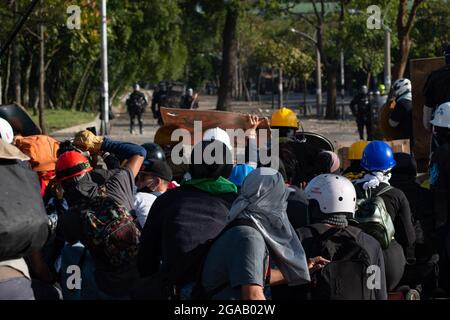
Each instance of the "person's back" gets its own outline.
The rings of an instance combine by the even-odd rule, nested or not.
[[[184,182],[180,187],[170,190],[157,198],[153,204],[149,214],[149,218],[143,228],[138,258],[138,266],[141,276],[149,276],[161,270],[169,274],[169,278],[174,276],[175,271],[179,266],[179,261],[184,258],[186,254],[208,240],[216,237],[226,224],[225,219],[231,206],[237,195],[237,187],[224,177],[229,177],[232,169],[232,164],[227,164],[225,159],[215,159],[214,164],[206,164],[203,160],[199,163],[194,162],[194,156],[196,147],[202,150],[213,144],[223,150],[222,156],[226,157],[230,152],[224,143],[218,141],[203,141],[195,146],[191,156],[190,173],[192,179]]]
[[[387,144],[381,141],[372,141],[364,150],[361,164],[367,173],[364,177],[354,182],[358,191],[358,199],[366,198],[366,194],[371,197],[379,196],[383,201],[385,208],[391,219],[394,227],[394,237],[383,251],[385,258],[387,281],[389,291],[394,290],[403,276],[406,263],[406,258],[412,258],[413,253],[411,249],[416,240],[416,234],[408,201],[404,193],[400,190],[389,185],[389,181],[391,177],[391,171],[396,165],[392,150]]]
[[[48,220],[40,193],[40,188],[37,175],[27,166],[23,162],[29,158],[15,147],[7,143],[0,135],[0,172],[2,179],[0,189],[0,300],[35,300],[31,282],[30,272],[24,258],[39,251],[45,243],[49,234]]]
[[[372,237],[366,234],[360,229],[348,225],[347,217],[355,215],[356,199],[356,192],[354,186],[347,178],[332,174],[323,174],[314,178],[306,187],[305,193],[309,201],[309,207],[313,224],[296,230],[308,257],[322,256],[332,262],[311,277],[316,279],[318,284],[305,288],[306,292],[319,299],[386,299],[387,295],[384,260],[380,244]],[[374,272],[379,272],[375,275],[376,281],[368,276]],[[373,283],[373,287],[368,287],[367,283]],[[336,283],[335,279],[340,279]]]
[[[143,277],[158,272],[160,259],[162,262],[161,268],[169,271],[177,267],[177,262],[197,246],[217,236],[224,227],[229,208],[236,197],[236,193],[212,194],[193,187],[183,185],[175,189],[170,190],[157,198],[153,204],[147,221],[142,232],[138,261],[139,272]]]
[[[384,278],[384,262],[382,250],[377,240],[361,231],[361,229],[352,226],[338,227],[323,223],[316,223],[296,230],[308,257],[322,256],[332,262],[327,267],[330,269],[318,276],[318,278],[330,276],[331,278],[336,277],[340,278],[342,282],[342,286],[336,286],[336,291],[329,291],[320,286],[312,289],[312,299],[345,299],[368,300],[379,300],[386,299],[386,283],[382,280],[378,289],[374,290],[367,288],[369,267],[379,266],[379,280]]]
[[[134,180],[143,162],[146,152],[144,148],[133,144],[115,141],[106,138],[98,137],[87,131],[81,131],[75,137],[74,144],[80,149],[92,152],[97,151],[110,152],[123,159],[128,159],[126,166],[100,176],[98,180],[105,181],[103,185],[99,185],[94,177],[92,168],[87,158],[74,151],[64,152],[58,159],[56,167],[56,175],[65,192],[69,195],[68,200],[71,211],[60,218],[59,225],[66,240],[70,243],[81,241],[89,250],[95,265],[95,279],[99,289],[98,298],[102,299],[123,298],[129,298],[130,286],[138,277],[136,265],[139,231],[133,220],[132,213],[134,206]]]
[[[224,300],[242,300],[241,286],[250,283],[264,287],[267,273],[268,266],[268,259],[269,253],[264,241],[264,239],[260,232],[251,226],[235,226],[226,232],[214,242],[208,254],[203,267],[202,280],[202,284],[206,292],[213,292],[211,299]]]

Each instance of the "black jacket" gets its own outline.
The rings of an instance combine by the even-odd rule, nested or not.
[[[142,231],[138,259],[138,268],[141,276],[149,276],[160,270],[167,271],[170,277],[177,266],[177,262],[184,258],[187,253],[208,240],[216,237],[226,225],[226,217],[237,194],[232,193],[213,195],[190,186],[182,186],[168,191],[156,199],[150,211],[149,216]]]

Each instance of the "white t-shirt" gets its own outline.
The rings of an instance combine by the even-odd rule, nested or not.
[[[147,193],[141,192],[137,192],[135,196],[134,206],[138,222],[143,229],[144,226],[151,207],[153,203],[156,199],[158,195]]]

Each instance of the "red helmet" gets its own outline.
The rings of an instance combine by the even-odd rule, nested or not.
[[[93,170],[88,160],[85,156],[78,152],[74,151],[68,151],[59,156],[56,163],[56,176],[58,181],[62,181],[67,179],[81,175],[85,173]]]

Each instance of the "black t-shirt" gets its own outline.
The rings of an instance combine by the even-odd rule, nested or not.
[[[412,104],[411,100],[403,99],[396,102],[396,105],[390,117],[393,121],[398,122],[398,128],[401,132],[400,139],[411,139],[412,141],[413,131],[412,108]]]

